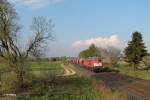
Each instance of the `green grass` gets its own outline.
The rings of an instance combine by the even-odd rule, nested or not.
[[[29,91],[28,92],[25,96],[25,94],[19,94],[21,95],[17,97],[20,98],[27,98],[27,100],[29,99],[36,100],[103,100],[101,99],[97,99],[101,97],[100,93],[98,93],[94,90],[90,84],[89,80],[85,78],[76,76],[72,76],[74,77],[62,78],[60,78],[56,80],[55,79],[55,84],[52,83],[48,85],[46,85],[46,87],[41,83],[39,82],[33,85],[35,86]],[[37,93],[41,95],[37,96],[39,95],[31,96],[30,96],[29,92],[33,93],[34,90],[34,93]]]
[[[55,62],[31,62],[27,65],[29,65],[27,68],[27,70],[31,71],[29,72],[37,76],[38,78],[38,76],[42,77],[43,76],[44,78],[44,75],[54,74],[55,75],[59,75],[64,73],[64,69],[61,67],[62,62],[59,61]]]
[[[27,67],[29,71],[30,69],[30,71],[33,70],[31,71],[35,70],[38,71],[36,70],[41,70],[39,71],[44,70],[58,70],[62,69],[60,65],[62,62],[56,61],[58,62],[50,62],[44,61],[46,62],[42,61],[44,62],[31,62],[27,65],[30,65]]]
[[[26,63],[25,68],[30,71],[32,71],[37,70],[35,71],[40,70],[40,71],[43,70],[58,70],[62,69],[60,66],[60,64],[63,62],[59,61],[54,62],[50,61],[49,62],[47,61],[40,61],[38,62],[30,62]],[[8,64],[6,63],[0,63],[0,70],[5,70],[8,66]]]
[[[29,66],[26,67],[29,71],[32,76],[30,83],[28,87],[17,92],[17,97],[11,98],[13,97],[6,97],[0,98],[0,99],[7,100],[126,100],[120,96],[119,93],[113,92],[109,89],[102,85],[96,85],[98,84],[94,81],[88,78],[81,76],[80,77],[80,73],[74,66],[70,65],[66,65],[71,68],[77,72],[75,75],[71,76],[61,77],[63,76],[56,76],[62,74],[63,74],[64,71],[61,65],[63,62],[32,62],[28,64]]]
[[[7,70],[8,66],[8,64],[6,63],[0,63],[0,72],[3,71]]]
[[[63,62],[59,61],[53,62],[48,61],[50,62],[45,61],[41,61],[39,62],[32,62],[26,63],[25,68],[27,70],[31,73],[36,74],[34,75],[39,75],[39,76],[43,73],[52,73],[55,74],[53,73],[58,74],[62,74],[64,71],[62,67],[59,65]],[[8,70],[9,68],[7,63],[0,63],[0,72],[4,72]]]
[[[117,69],[121,72],[119,73],[125,74],[131,76],[140,78],[145,79],[150,79],[150,69],[148,70],[136,70],[132,67],[127,64],[128,63],[123,62],[119,62],[118,65]]]

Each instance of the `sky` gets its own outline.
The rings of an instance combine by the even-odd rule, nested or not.
[[[86,49],[90,44],[94,43],[96,46],[101,47],[113,46],[122,49],[126,46],[127,42],[131,39],[132,32],[138,31],[142,33],[145,42],[148,50],[150,50],[150,38],[149,40],[150,34],[150,12],[149,14],[150,8],[150,0],[9,0],[14,6],[20,18],[20,22],[22,26],[22,32],[24,32],[24,36],[29,35],[29,27],[31,23],[34,16],[44,16],[52,20],[55,25],[54,29],[54,37],[55,37],[54,41],[50,41],[47,48],[46,55],[51,57],[62,56],[77,56],[80,51]]]

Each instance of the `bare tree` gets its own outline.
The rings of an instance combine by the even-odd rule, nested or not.
[[[8,62],[12,72],[13,70],[17,75],[17,77],[20,83],[21,88],[22,87],[24,83],[24,73],[25,75],[24,66],[25,62],[28,57],[39,57],[42,53],[43,47],[44,49],[46,45],[48,41],[48,40],[52,40],[52,30],[53,26],[51,22],[52,21],[50,21],[44,17],[35,17],[31,26],[32,32],[33,34],[34,32],[33,38],[31,38],[26,47],[28,47],[22,51],[18,45],[18,33],[20,29],[19,25],[18,27],[17,18],[18,20],[17,14],[15,10],[11,4],[6,1],[8,0],[1,0],[0,3],[0,56],[3,58]]]
[[[27,55],[24,57],[28,57],[30,55],[37,57],[41,56],[43,52],[41,51],[44,50],[40,48],[45,48],[47,45],[47,40],[53,40],[52,31],[52,30],[54,26],[52,23],[52,21],[47,19],[48,18],[43,17],[39,16],[41,17],[34,17],[33,20],[31,27],[32,32],[35,33],[33,37],[34,38],[30,38],[29,42],[28,46],[29,45],[27,49],[25,54]]]
[[[121,55],[121,50],[117,48],[113,47],[108,47],[107,50],[108,55],[109,59],[110,66],[115,66],[117,63]]]

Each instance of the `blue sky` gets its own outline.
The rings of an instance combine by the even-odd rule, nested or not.
[[[150,33],[150,12],[149,14],[150,8],[150,0],[10,0],[15,6],[20,17],[20,22],[23,27],[23,32],[28,33],[28,27],[31,23],[34,16],[45,16],[51,19],[55,25],[54,31],[55,41],[49,43],[49,47],[47,53],[48,56],[76,56],[80,50],[86,49],[90,43],[94,43],[98,46],[104,47],[108,45],[112,45],[121,48],[123,48],[127,42],[127,41],[131,39],[131,32],[138,31],[142,33],[147,46],[150,51],[150,39],[149,41]]]

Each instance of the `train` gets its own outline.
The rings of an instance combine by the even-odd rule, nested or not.
[[[73,64],[81,66],[92,71],[95,71],[99,69],[102,69],[103,67],[102,59],[99,57],[91,57],[87,58],[73,58],[68,60],[68,62],[69,62]]]

